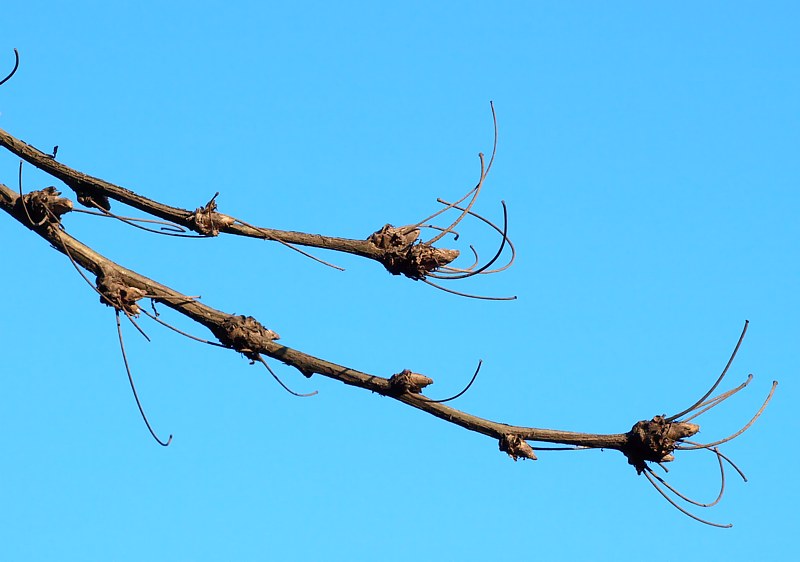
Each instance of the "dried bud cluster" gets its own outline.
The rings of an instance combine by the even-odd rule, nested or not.
[[[35,225],[40,226],[46,223],[56,223],[60,222],[60,217],[73,209],[73,202],[66,198],[60,197],[61,193],[53,185],[40,190],[31,192],[25,195],[21,199],[21,204],[25,206],[25,211]]]
[[[138,316],[141,311],[137,303],[137,301],[145,297],[147,293],[143,290],[135,287],[128,286],[112,273],[104,271],[97,277],[96,286],[101,295],[100,301],[105,304],[133,316]]]
[[[640,475],[645,469],[645,461],[658,462],[669,462],[674,459],[672,453],[680,439],[694,435],[699,431],[699,425],[683,422],[669,422],[664,416],[655,416],[651,421],[640,421],[636,423],[628,434],[628,446],[622,451],[628,459],[629,464],[633,465]]]
[[[397,227],[387,224],[369,237],[368,241],[383,251],[380,261],[389,272],[395,275],[403,275],[416,280],[423,279],[428,274],[437,268],[448,264],[457,258],[459,254],[458,250],[439,249],[422,242],[417,242],[420,233],[419,229],[406,230],[408,227]]]
[[[399,373],[392,375],[389,380],[390,387],[393,393],[397,394],[408,393],[412,393],[416,394],[421,392],[426,386],[433,384],[433,380],[427,376],[415,373],[407,369],[405,369]]]
[[[506,452],[515,462],[520,458],[525,458],[533,460],[538,460],[531,446],[523,439],[517,435],[513,434],[507,434],[502,436],[499,442],[499,449],[504,452]]]
[[[195,231],[208,236],[217,236],[221,230],[235,222],[233,217],[216,212],[217,206],[215,201],[217,194],[204,206],[196,209],[187,219]]]
[[[232,315],[223,322],[220,330],[215,331],[215,335],[219,338],[220,342],[244,354],[249,357],[257,354],[259,350],[263,349],[268,342],[279,339],[279,335],[265,327],[251,316],[237,315]]]

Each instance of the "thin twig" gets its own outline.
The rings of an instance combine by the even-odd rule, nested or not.
[[[128,363],[124,345],[119,317],[119,309],[115,310],[117,332],[118,330],[119,341],[125,367],[132,391],[140,413],[151,435],[159,445],[166,447],[171,443],[173,437],[171,433],[168,439],[165,443],[158,437],[152,428],[144,411],[139,398]]]
[[[207,238],[211,236],[195,233],[191,233],[184,227],[164,220],[128,217],[115,214],[103,208],[92,202],[92,204],[99,210],[96,212],[83,209],[73,209],[73,212],[114,219],[118,220],[136,228],[149,232],[162,235],[167,235],[186,238]],[[163,225],[160,230],[151,229],[135,223],[149,223]]]
[[[156,315],[150,313],[144,309],[140,309],[143,313],[155,321],[176,332],[186,337],[196,341],[210,345],[224,348],[228,347],[222,344],[194,336],[185,332],[170,324],[162,320]],[[154,299],[152,302],[155,303]]]
[[[471,379],[464,389],[455,395],[450,397],[446,399],[438,400],[433,400],[429,399],[429,402],[436,403],[445,403],[453,400],[458,398],[468,391],[476,379],[481,368],[482,364],[482,360],[479,360],[477,367]]]
[[[693,446],[677,446],[676,449],[687,450],[691,450],[703,448],[710,448],[734,439],[743,433],[754,424],[764,411],[769,402],[773,396],[778,383],[777,381],[773,381],[773,383],[769,393],[763,404],[749,422],[737,432],[723,439],[710,443]]]
[[[272,376],[280,385],[285,390],[289,393],[295,396],[304,398],[313,396],[319,393],[318,391],[314,391],[310,393],[299,393],[292,390],[278,377],[266,362],[260,355],[256,355],[255,359],[263,364]]]
[[[4,78],[0,82],[0,86],[12,78],[16,72],[19,66],[19,62],[20,62],[18,50],[15,48],[13,49],[15,56],[15,63],[13,68],[11,72]]]
[[[670,417],[666,418],[666,421],[671,422],[690,412],[696,408],[707,399],[722,381],[731,365],[739,349],[747,331],[749,321],[746,319],[742,332],[732,353],[724,369],[716,381],[706,393],[696,402],[688,408]]]
[[[324,265],[340,271],[345,271],[345,269],[341,267],[321,259],[297,247],[292,244],[281,239],[271,234],[265,229],[250,224],[240,219],[234,219],[239,223],[250,228],[252,228],[264,234],[264,238],[275,241],[294,251],[299,253],[304,256]]]
[[[706,508],[712,507],[718,503],[722,498],[724,494],[726,481],[722,457],[718,453],[717,449],[708,449],[717,455],[717,459],[719,463],[721,482],[720,490],[716,499],[709,503],[702,503],[692,499],[680,492],[659,476],[648,467],[645,469],[662,484],[679,497],[685,501],[696,506]]]
[[[503,209],[504,225],[501,233],[502,239],[501,244],[493,258],[476,270],[458,274],[450,275],[443,275],[438,278],[453,280],[466,278],[486,272],[499,258],[502,254],[508,239],[507,234],[508,221],[507,212],[505,201],[501,201]]]
[[[498,301],[506,301],[515,300],[518,298],[515,296],[503,297],[495,297],[476,295],[457,291],[443,287],[423,278],[422,281],[427,284],[445,292],[446,292],[460,296],[481,300]]]
[[[724,528],[731,528],[733,524],[719,524],[701,518],[693,514],[678,504],[661,489],[653,479],[649,473],[653,471],[645,471],[644,473],[647,479],[656,490],[673,506],[686,515],[695,520],[713,527]]]
[[[704,402],[696,407],[697,409],[688,418],[684,418],[679,421],[683,422],[687,422],[698,417],[726,400],[746,387],[753,379],[753,375],[749,374],[745,382],[730,390]]]

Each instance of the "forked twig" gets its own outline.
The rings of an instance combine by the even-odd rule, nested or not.
[[[677,449],[686,450],[692,450],[704,448],[711,448],[736,438],[750,428],[761,415],[772,398],[779,382],[773,381],[769,394],[760,408],[747,424],[738,431],[727,437],[710,443],[697,445],[685,446],[681,445],[676,447]]]
[[[649,467],[644,473],[645,476],[652,486],[674,507],[689,517],[697,521],[714,527],[723,528],[731,528],[733,524],[721,524],[712,522],[701,518],[688,511],[676,502],[665,492],[660,488],[654,479],[656,476]]]
[[[747,331],[749,321],[746,319],[742,332],[732,353],[728,361],[719,377],[711,387],[698,401],[688,408],[674,415],[667,418],[667,422],[671,422],[690,412],[702,404],[711,394],[721,382],[727,373],[739,349]]]
[[[745,382],[736,387],[702,403],[698,405],[696,410],[692,412],[692,415],[681,420],[683,422],[687,422],[698,417],[726,400],[746,387],[753,379],[753,375],[749,374]]]

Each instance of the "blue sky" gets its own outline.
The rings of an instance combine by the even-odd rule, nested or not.
[[[683,409],[703,393],[724,365],[746,318],[752,322],[727,386],[756,375],[750,389],[700,419],[703,440],[723,437],[747,422],[775,379],[781,382],[773,402],[755,426],[723,449],[750,477],[746,485],[732,477],[721,505],[701,515],[734,526],[726,532],[701,525],[675,512],[616,452],[542,453],[536,462],[511,462],[491,441],[376,395],[273,365],[297,391],[320,390],[312,399],[297,399],[283,392],[266,373],[235,354],[191,342],[144,320],[151,344],[125,325],[126,344],[140,395],[157,432],[176,436],[167,450],[153,443],[136,411],[120,358],[113,317],[61,255],[9,217],[0,217],[3,246],[0,411],[3,434],[0,541],[9,560],[487,559],[491,558],[637,560],[654,553],[665,559],[780,559],[795,548],[798,484],[786,471],[799,459],[783,437],[796,431],[800,265],[798,9],[795,3],[706,2],[655,7],[632,3],[436,3],[76,2],[60,5],[31,1],[4,4],[0,21],[0,75],[11,66],[14,46],[23,56],[19,74],[0,89],[0,127],[45,150],[59,144],[59,161],[172,205],[194,209],[219,190],[220,211],[266,226],[364,239],[386,223],[411,224],[437,209],[435,198],[456,198],[473,186],[478,173],[478,152],[491,150],[493,99],[501,131],[498,156],[479,203],[479,212],[499,220],[505,199],[519,258],[509,271],[451,287],[489,295],[519,295],[515,303],[468,301],[389,274],[373,262],[317,252],[347,270],[335,272],[276,245],[249,239],[183,240],[150,235],[88,216],[66,216],[66,229],[112,259],[225,311],[255,315],[292,347],[384,377],[408,368],[435,378],[429,396],[458,392],[482,358],[478,382],[453,406],[507,423],[593,432],[625,432],[638,420]],[[671,481],[702,500],[716,495],[716,462],[711,454],[684,452],[671,467]],[[478,226],[465,226],[463,238],[490,254],[497,241]],[[17,158],[0,153],[0,182],[16,188]],[[25,190],[54,183],[28,165]]]

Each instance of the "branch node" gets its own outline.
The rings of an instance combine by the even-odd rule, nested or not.
[[[673,452],[678,444],[678,440],[694,435],[699,431],[700,425],[684,422],[670,422],[663,416],[655,416],[651,421],[638,421],[628,433],[628,443],[622,450],[623,454],[628,458],[628,463],[635,467],[639,475],[646,469],[646,461],[657,462],[669,462],[674,460]]]
[[[516,434],[504,434],[499,441],[499,450],[507,453],[515,462],[520,458],[534,460],[538,460],[532,448],[526,441]]]
[[[395,275],[403,275],[415,280],[423,279],[434,270],[450,263],[459,256],[458,250],[436,248],[429,244],[418,241],[420,230],[416,228],[410,230],[406,227],[395,227],[390,224],[386,225],[368,237],[368,241],[383,252],[379,260],[389,272]]]
[[[208,202],[205,206],[197,208],[187,219],[193,230],[207,236],[218,236],[221,230],[233,224],[236,220],[232,217],[216,212],[217,206],[215,200],[219,193],[218,191]]]
[[[41,226],[46,223],[53,224],[59,224],[61,216],[73,210],[73,202],[66,198],[60,197],[61,193],[52,185],[41,190],[33,191],[21,197],[18,204],[23,205],[30,219],[35,226]]]
[[[122,310],[127,315],[138,317],[141,312],[137,302],[139,300],[146,297],[147,293],[141,289],[127,285],[117,276],[106,268],[101,268],[101,273],[97,276],[96,287],[101,296],[100,302],[113,308],[118,311]]]
[[[415,373],[407,369],[405,369],[399,373],[392,375],[389,379],[390,390],[394,394],[402,394],[407,393],[418,394],[427,386],[433,384],[433,380],[427,376]]]
[[[213,330],[216,336],[222,344],[234,349],[254,361],[258,360],[258,352],[264,349],[268,342],[279,339],[279,335],[265,327],[252,316],[236,315],[230,315],[218,328]]]
[[[100,208],[110,212],[111,206],[108,196],[99,191],[97,186],[86,181],[72,178],[64,178],[63,181],[75,192],[78,202],[88,208]],[[54,149],[54,158],[56,150]]]

